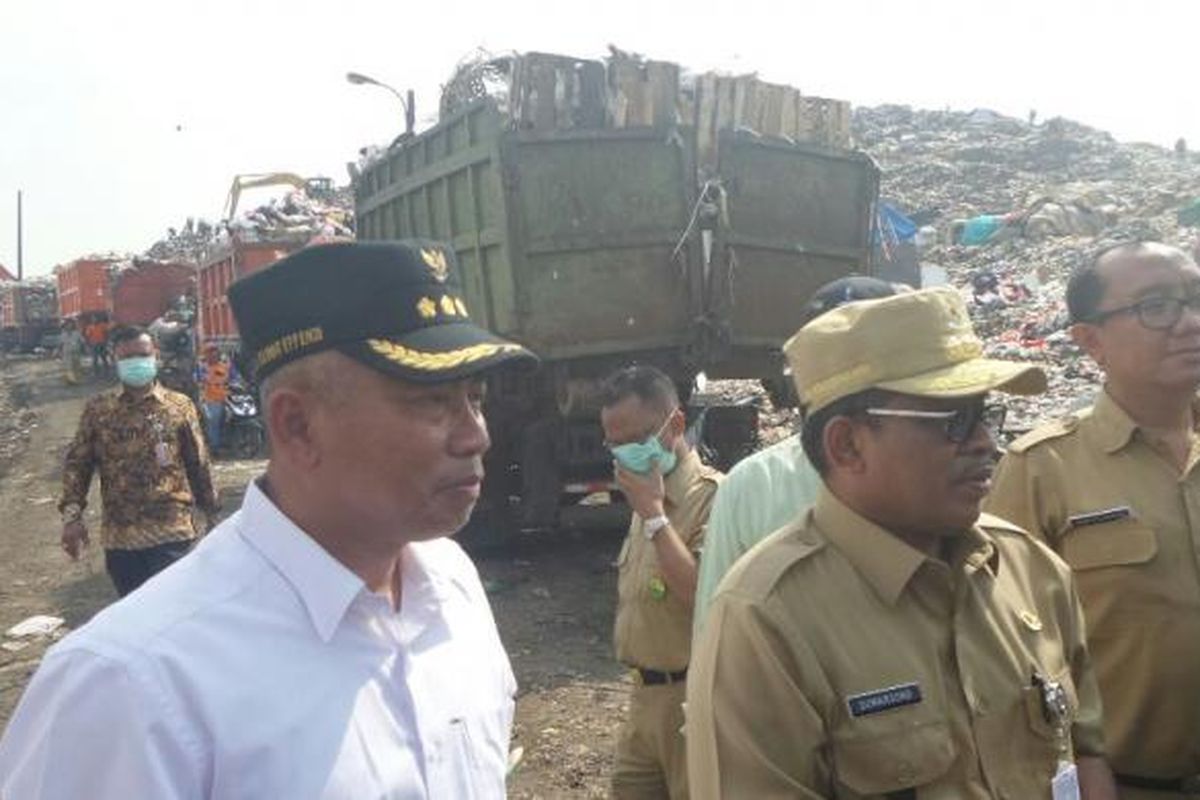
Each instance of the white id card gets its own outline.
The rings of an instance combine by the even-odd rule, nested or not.
[[[1080,792],[1076,764],[1060,761],[1057,772],[1052,781],[1052,800],[1080,800]]]
[[[168,444],[164,442],[158,442],[155,446],[155,453],[157,462],[160,467],[166,467],[171,465],[171,459],[170,448]]]

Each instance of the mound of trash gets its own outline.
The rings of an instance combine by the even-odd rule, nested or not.
[[[943,276],[965,294],[977,329],[991,355],[1046,363],[1051,379],[1050,391],[1041,397],[1011,400],[1009,428],[1020,430],[1088,403],[1100,384],[1098,368],[1074,346],[1068,333],[1064,293],[1071,271],[1107,244],[1126,239],[1152,239],[1192,250],[1200,221],[1200,154],[1189,151],[1181,139],[1173,150],[1144,143],[1120,143],[1109,134],[1059,117],[1039,123],[1034,112],[1024,121],[981,109],[969,112],[916,110],[903,105],[854,109],[851,127],[856,145],[873,155],[882,169],[881,195],[915,222],[917,247],[924,274]]]

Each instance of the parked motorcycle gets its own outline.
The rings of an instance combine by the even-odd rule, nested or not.
[[[241,383],[231,383],[225,402],[225,411],[222,434],[222,440],[226,449],[236,457],[246,459],[258,457],[262,451],[265,443],[265,430],[260,417],[257,393]]]

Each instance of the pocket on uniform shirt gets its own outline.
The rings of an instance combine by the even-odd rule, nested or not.
[[[956,755],[948,722],[939,719],[897,728],[885,734],[857,736],[853,734],[833,741],[833,770],[837,781],[859,795],[879,795],[905,788],[929,784],[945,773],[953,763]]]
[[[1146,563],[1152,560],[1158,553],[1158,543],[1156,531],[1136,519],[1125,519],[1068,529],[1062,539],[1061,556],[1075,570],[1083,571],[1108,567],[1128,566]]]

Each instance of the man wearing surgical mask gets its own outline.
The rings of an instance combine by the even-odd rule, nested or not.
[[[687,782],[682,708],[690,651],[693,601],[697,582],[697,559],[720,473],[702,464],[685,437],[685,418],[672,380],[656,368],[638,365],[621,369],[607,378],[602,394],[601,423],[613,458],[616,481],[633,511],[630,529],[618,557],[618,602],[614,636],[617,659],[630,668],[633,685],[628,715],[619,735],[612,784],[613,798],[687,798]]]
[[[210,472],[209,459],[194,406],[185,395],[165,389],[157,381],[157,353],[151,336],[141,327],[129,326],[114,330],[112,337],[121,389],[93,397],[85,407],[77,432],[66,454],[60,510],[63,519],[62,548],[74,560],[90,540],[83,516],[93,472],[100,475],[102,510],[101,536],[107,570],[119,595],[123,597],[187,552],[199,534],[193,521],[193,508],[200,506],[211,528],[219,507]]]

